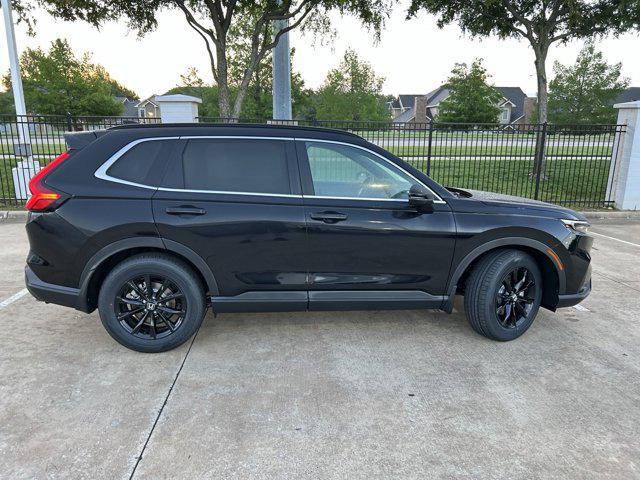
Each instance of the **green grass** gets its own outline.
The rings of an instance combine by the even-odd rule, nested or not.
[[[533,198],[535,191],[535,179],[530,176],[533,165],[532,157],[528,159],[489,159],[480,157],[476,159],[434,158],[431,163],[431,177],[443,185],[482,190]],[[554,158],[550,155],[546,162],[546,173],[547,179],[540,182],[538,199],[545,201],[581,208],[589,207],[596,208],[601,207],[605,194],[610,162],[608,158]],[[0,160],[0,208],[15,206],[17,201],[7,199],[14,196],[11,168],[15,166],[16,158],[6,157]],[[426,172],[426,160],[406,158],[414,167]],[[571,199],[573,203],[566,203],[566,199]]]
[[[535,198],[536,178],[531,176],[533,161],[517,160],[459,160],[437,159],[431,162],[431,177],[442,185],[481,190],[531,198]],[[582,208],[586,207],[601,208],[605,195],[610,163],[609,159],[573,159],[547,159],[546,168],[546,179],[540,181],[538,199],[544,201]],[[415,167],[426,172],[426,163],[422,161],[408,161]]]
[[[535,154],[535,146],[494,146],[471,145],[469,146],[448,146],[432,146],[431,151],[432,157],[454,157],[477,156],[518,157],[528,157],[532,158]],[[545,149],[546,156],[587,157],[591,157],[595,156],[604,157],[608,157],[611,153],[611,146],[601,145],[599,146],[550,146]],[[396,155],[401,157],[412,156],[426,156],[428,152],[428,147],[426,144],[417,146],[390,146],[385,149]]]
[[[32,153],[35,155],[56,155],[61,153],[66,150],[66,142],[54,142],[50,143],[32,143]],[[1,143],[0,146],[0,154],[9,155],[13,155],[15,151],[12,144]]]

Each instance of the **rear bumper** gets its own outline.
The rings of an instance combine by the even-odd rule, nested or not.
[[[576,305],[584,300],[590,294],[592,287],[592,282],[590,277],[585,283],[579,292],[575,294],[561,295],[558,296],[558,303],[556,308],[570,307]]]
[[[51,303],[74,308],[79,308],[80,293],[79,289],[63,286],[47,283],[43,281],[27,266],[25,269],[25,283],[28,290],[36,299],[47,303]]]

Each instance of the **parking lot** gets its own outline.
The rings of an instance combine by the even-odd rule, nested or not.
[[[594,292],[581,306],[552,313],[543,309],[528,333],[513,343],[496,343],[474,333],[466,322],[460,301],[454,315],[426,311],[289,313],[208,315],[194,340],[173,351],[155,355],[135,353],[116,344],[103,329],[98,316],[38,302],[23,293],[23,267],[28,247],[22,223],[0,222],[0,478],[238,478],[242,479],[319,478],[463,478],[576,478],[621,479],[640,477],[640,220],[611,219],[594,222]]]

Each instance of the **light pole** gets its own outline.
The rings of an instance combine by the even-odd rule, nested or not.
[[[13,95],[17,120],[17,126],[19,141],[19,145],[14,146],[15,155],[31,157],[31,144],[27,119],[25,118],[26,110],[24,95],[16,44],[14,26],[12,17],[11,0],[1,0],[4,19],[8,50],[10,65],[10,71]]]
[[[272,60],[273,112],[273,120],[292,120],[291,93],[290,49],[289,38],[289,34],[287,32],[280,36],[279,40],[273,51]],[[276,20],[274,23],[275,27],[274,36],[280,31],[288,26],[288,19]]]

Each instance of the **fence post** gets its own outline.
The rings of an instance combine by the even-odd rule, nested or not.
[[[539,199],[539,193],[541,177],[543,174],[543,161],[545,153],[546,140],[547,126],[546,122],[542,124],[542,128],[536,141],[536,147],[534,165],[534,170],[536,177],[535,189],[534,194],[534,199]]]
[[[72,130],[73,132],[73,121],[72,116],[70,112],[67,112],[66,114],[67,126],[67,131],[71,132]]]
[[[620,138],[614,152],[615,156],[612,160],[612,166],[610,170],[608,184],[611,188],[607,193],[615,202],[615,208],[626,210],[640,210],[640,101],[615,104],[614,108],[618,109],[618,115],[617,124],[626,125],[625,132],[620,134]]]
[[[428,142],[427,161],[426,174],[430,177],[431,167],[432,145],[433,126],[433,122],[429,122],[428,125],[429,125]]]

